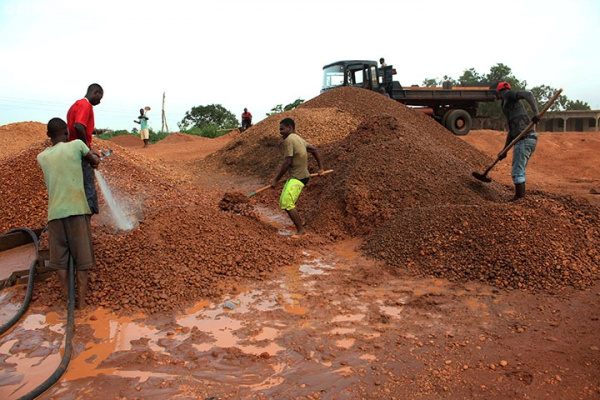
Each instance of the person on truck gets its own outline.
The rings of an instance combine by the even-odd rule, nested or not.
[[[385,88],[386,87],[380,86],[379,91],[382,95],[384,95],[388,98],[390,98],[390,96],[387,92]]]
[[[507,82],[502,82],[497,85],[496,92],[497,98],[501,100],[501,106],[508,123],[508,131],[505,144],[505,148],[526,129],[531,121],[535,123],[539,122],[539,112],[537,104],[532,93],[528,91],[518,90],[512,90],[511,85]],[[536,148],[538,137],[534,129],[530,129],[514,146],[511,174],[513,182],[515,186],[515,194],[511,201],[517,200],[526,196],[525,186],[526,178],[525,170],[530,159]],[[519,100],[525,99],[530,105],[535,115],[530,119],[527,111],[524,106]],[[506,158],[506,152],[498,155],[499,160]]]

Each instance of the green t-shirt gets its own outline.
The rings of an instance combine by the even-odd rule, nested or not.
[[[284,158],[292,156],[292,162],[288,170],[290,178],[294,178],[299,180],[307,178],[311,175],[308,170],[307,149],[311,145],[308,143],[295,133],[291,133],[283,142],[284,154]]]
[[[38,154],[37,160],[42,169],[49,199],[48,206],[48,221],[76,215],[91,214],[84,190],[81,160],[90,151],[85,143],[78,139],[70,142],[60,142]]]
[[[140,129],[148,129],[148,119],[141,117],[139,118],[141,127]]]

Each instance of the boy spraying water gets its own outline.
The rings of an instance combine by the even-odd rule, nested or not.
[[[81,165],[82,160],[86,160],[92,168],[96,169],[100,161],[99,154],[91,151],[85,143],[78,139],[68,142],[69,134],[66,122],[59,118],[52,118],[47,125],[47,135],[51,140],[52,146],[47,148],[37,156],[37,160],[42,169],[48,193],[48,223],[50,262],[50,267],[56,269],[65,293],[67,292],[67,272],[69,256],[73,256],[76,272],[79,308],[84,308],[88,284],[88,269],[95,265],[90,221],[92,213],[89,206],[84,188],[83,173]]]

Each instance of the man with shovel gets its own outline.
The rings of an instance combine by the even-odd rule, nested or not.
[[[534,124],[539,122],[539,112],[537,104],[532,93],[528,91],[512,90],[509,82],[502,82],[497,85],[496,92],[497,98],[501,100],[502,111],[506,116],[509,128],[507,135],[505,146],[506,147],[524,131],[532,121]],[[511,174],[513,182],[515,186],[515,196],[510,200],[513,201],[525,197],[525,184],[526,180],[525,169],[529,160],[536,148],[538,137],[533,128],[514,144]],[[527,111],[520,100],[525,99],[530,105],[535,115],[530,119]],[[502,152],[497,156],[500,161],[506,157],[506,152]]]
[[[309,181],[310,175],[308,168],[308,163],[307,154],[311,153],[317,161],[320,175],[324,173],[320,154],[317,148],[308,143],[295,133],[295,121],[290,118],[285,118],[280,122],[279,131],[283,141],[284,158],[282,163],[276,176],[271,183],[271,187],[275,188],[277,184],[287,171],[289,176],[285,184],[280,197],[280,208],[286,211],[297,229],[297,235],[291,236],[297,238],[306,235],[306,231],[303,225],[303,222],[295,206],[298,198],[302,190]]]

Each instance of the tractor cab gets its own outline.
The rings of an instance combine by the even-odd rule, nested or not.
[[[323,77],[323,83],[321,93],[340,86],[351,86],[364,88],[372,90],[377,90],[380,83],[380,77],[376,61],[352,60],[354,61],[340,61],[327,65],[323,68],[324,72]]]

